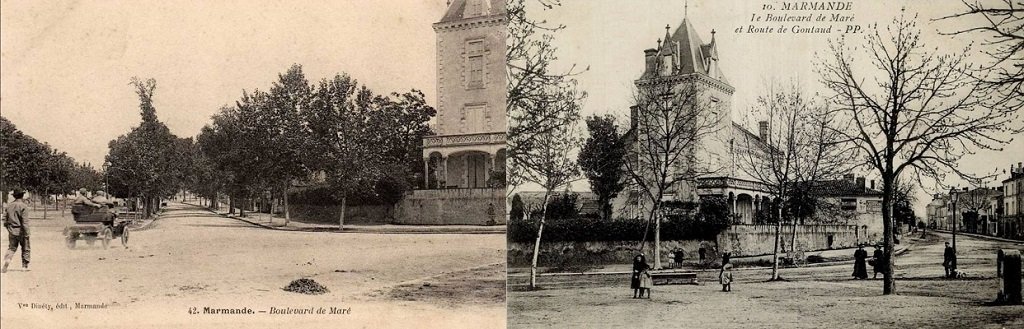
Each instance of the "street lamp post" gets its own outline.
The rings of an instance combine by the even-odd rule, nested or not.
[[[950,198],[952,205],[952,247],[955,253],[956,247],[956,230],[957,226],[956,217],[957,212],[956,205],[958,197],[956,193],[956,188],[951,188],[950,193]]]

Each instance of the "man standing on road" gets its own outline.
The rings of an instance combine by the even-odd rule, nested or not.
[[[951,247],[949,242],[945,242],[944,257],[943,266],[945,269],[945,274],[947,278],[951,278],[955,276],[956,268],[956,255],[955,250]]]
[[[30,250],[28,224],[27,207],[22,200],[25,193],[24,191],[17,189],[12,192],[15,200],[7,205],[4,209],[3,220],[3,226],[8,230],[9,236],[9,248],[3,259],[3,264],[0,273],[6,273],[8,266],[19,246],[21,247],[22,267],[27,272],[30,259]]]

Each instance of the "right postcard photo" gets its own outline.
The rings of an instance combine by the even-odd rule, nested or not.
[[[1024,328],[1021,257],[1024,250],[1024,39],[1024,1],[1015,0],[883,1],[612,0],[508,0],[507,79],[508,319],[508,328]]]

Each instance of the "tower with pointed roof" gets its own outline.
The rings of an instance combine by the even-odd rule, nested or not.
[[[728,198],[731,210],[741,222],[753,223],[755,212],[761,207],[763,202],[771,199],[766,188],[752,181],[736,168],[737,152],[745,152],[736,148],[735,138],[760,140],[760,136],[752,133],[732,121],[731,111],[732,97],[735,90],[721,70],[716,34],[714,30],[709,31],[710,37],[708,42],[704,42],[697,30],[693,26],[689,18],[685,17],[673,32],[671,26],[666,26],[664,35],[656,41],[655,47],[644,50],[645,69],[635,83],[638,90],[665,90],[671,93],[677,93],[692,88],[697,90],[701,98],[714,109],[711,114],[717,125],[715,134],[703,138],[692,151],[691,163],[674,164],[676,172],[688,170],[698,162],[705,169],[714,169],[715,173],[692,181],[676,184],[673,191],[666,191],[668,198],[680,201],[699,201],[700,197],[719,196]],[[634,191],[631,200],[618,200],[626,214],[642,214],[644,209],[643,200]],[[644,138],[637,129],[637,120],[644,120],[635,106],[631,114],[632,128],[627,136],[634,142]]]

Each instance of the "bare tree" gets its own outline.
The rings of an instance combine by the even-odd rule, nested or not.
[[[970,2],[962,0],[964,6],[963,11],[939,18],[939,20],[968,18],[978,18],[978,25],[954,31],[946,34],[953,35],[980,34],[986,37],[981,43],[983,53],[991,59],[990,63],[982,64],[974,73],[978,81],[989,94],[995,96],[989,98],[989,106],[1024,107],[1024,0],[1000,0],[998,4],[987,6],[979,1]]]
[[[843,172],[849,165],[851,158],[842,137],[830,125],[827,111],[819,104],[805,94],[797,83],[781,87],[771,84],[767,93],[759,97],[753,109],[748,113],[748,117],[764,119],[759,124],[759,128],[764,130],[762,135],[744,134],[736,140],[739,150],[734,150],[739,170],[761,184],[774,196],[775,236],[771,281],[780,280],[778,269],[782,223],[784,218],[793,223],[791,248],[796,248],[795,241],[797,217],[805,211],[797,209],[803,202],[791,202],[795,195],[809,195],[816,182]]]
[[[726,109],[708,95],[699,83],[699,78],[694,74],[678,80],[655,77],[638,82],[634,100],[631,132],[634,144],[628,147],[626,165],[627,172],[644,199],[651,205],[648,210],[648,226],[654,222],[654,268],[661,268],[660,245],[660,232],[661,222],[665,216],[663,202],[669,194],[689,195],[686,184],[692,189],[696,178],[719,171],[719,163],[711,160],[706,144],[721,128],[721,123]]]
[[[965,52],[945,55],[938,48],[928,49],[921,41],[915,18],[901,14],[886,28],[867,33],[864,46],[848,45],[845,39],[830,42],[830,54],[818,61],[817,70],[823,82],[832,93],[831,103],[836,106],[833,117],[837,120],[845,118],[847,124],[835,130],[853,143],[863,158],[863,164],[878,173],[882,181],[882,210],[886,265],[883,294],[895,294],[895,282],[893,271],[894,224],[892,211],[897,182],[901,175],[911,175],[917,182],[927,177],[941,183],[947,172],[976,182],[976,177],[958,168],[957,161],[979,149],[996,150],[1012,139],[1008,136],[1022,131],[1018,108],[985,106],[986,93],[982,86],[975,83],[969,73],[972,68]]]
[[[586,93],[577,91],[574,76],[582,72],[573,65],[565,71],[557,71],[550,66],[558,59],[556,54],[557,48],[553,44],[554,34],[563,29],[564,25],[553,25],[529,15],[534,9],[545,10],[560,6],[560,0],[510,0],[507,5],[509,18],[506,59],[507,71],[507,96],[506,109],[509,119],[507,135],[507,158],[509,163],[507,179],[509,197],[516,187],[523,183],[526,172],[522,171],[522,165],[515,165],[522,158],[519,154],[528,152],[546,142],[544,138],[565,124],[564,119],[577,120],[551,109],[570,95],[578,102],[586,98]]]
[[[542,133],[538,136],[547,142],[534,144],[528,149],[523,149],[518,155],[519,159],[515,162],[523,181],[537,184],[543,187],[545,193],[541,207],[541,217],[539,221],[538,230],[532,256],[530,280],[530,289],[536,288],[537,270],[541,239],[548,214],[548,204],[553,194],[560,188],[568,187],[571,182],[580,178],[578,166],[576,159],[570,157],[571,153],[579,147],[579,141],[574,123],[568,123]],[[562,115],[578,115],[579,107],[571,95],[566,95],[558,105],[563,108],[551,110]],[[565,121],[566,117],[559,117],[560,121]]]

